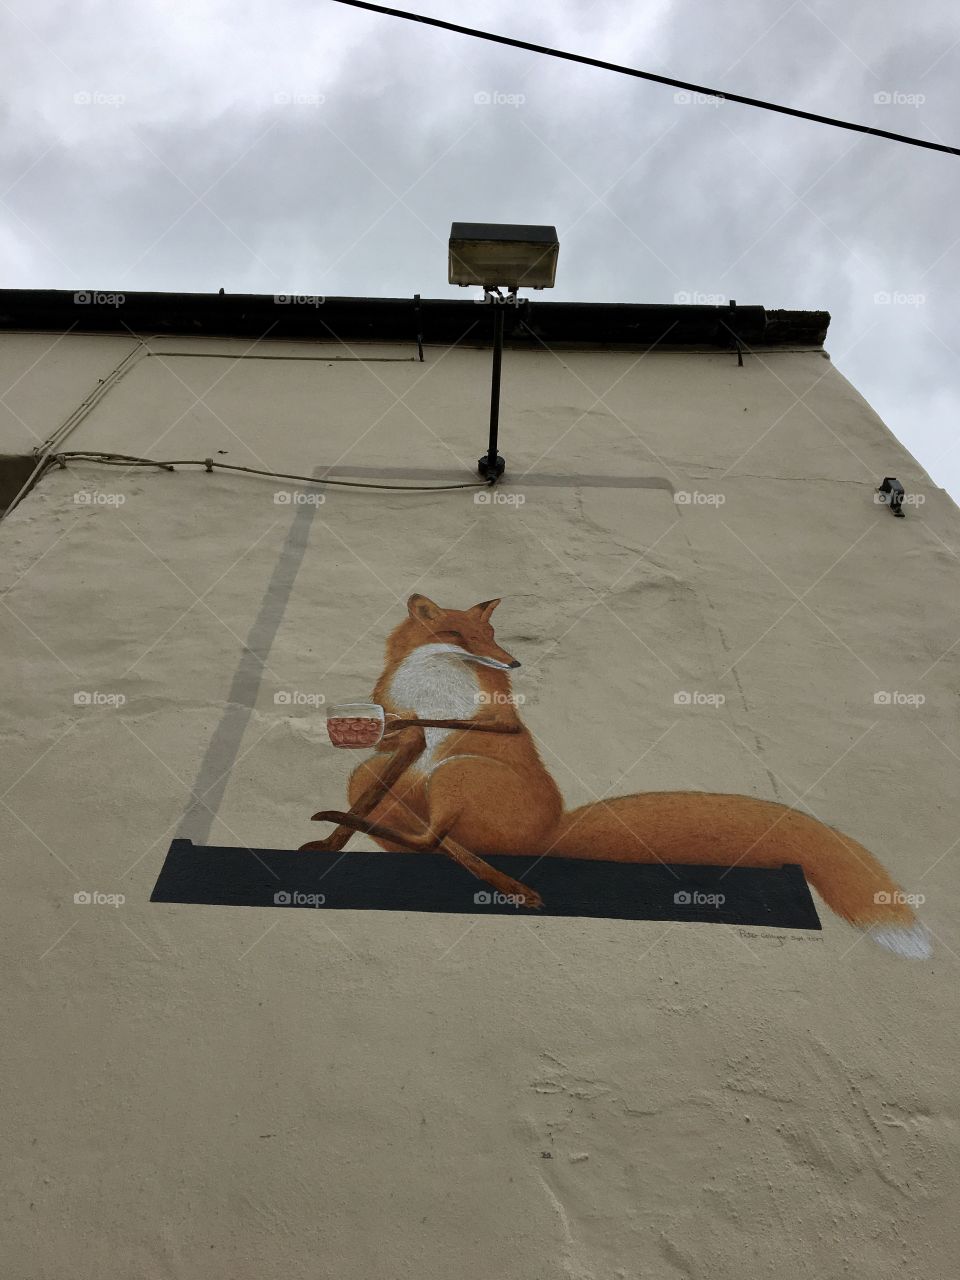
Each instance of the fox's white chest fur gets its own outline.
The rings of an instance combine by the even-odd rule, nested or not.
[[[413,650],[398,667],[389,685],[390,709],[413,710],[418,718],[439,719],[469,719],[477,713],[480,688],[476,668],[459,647],[447,644],[429,644]],[[431,773],[438,765],[437,750],[454,730],[427,728],[425,732],[427,748],[414,767],[419,772]]]

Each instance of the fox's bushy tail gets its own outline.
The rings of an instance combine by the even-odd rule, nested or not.
[[[692,792],[655,792],[624,796],[591,804],[564,814],[547,851],[549,856],[605,859],[613,861],[770,867],[799,863],[809,883],[837,914],[872,937],[875,942],[901,956],[924,959],[933,953],[929,933],[919,921],[902,891],[875,857],[864,846],[806,814],[777,803],[746,796]]]

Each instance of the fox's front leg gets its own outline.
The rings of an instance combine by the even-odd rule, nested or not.
[[[396,749],[388,754],[384,753],[361,766],[352,777],[349,790],[354,792],[353,781],[358,776],[362,779],[360,792],[352,800],[350,815],[364,817],[372,813],[406,771],[425,749],[426,741],[422,728],[412,728],[399,735]],[[321,852],[338,852],[344,848],[357,828],[340,823],[330,836],[322,840],[308,842],[300,847],[300,851]],[[318,813],[313,820],[321,819]]]

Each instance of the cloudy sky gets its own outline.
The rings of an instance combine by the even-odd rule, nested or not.
[[[446,236],[454,219],[554,223],[562,241],[556,299],[639,302],[719,301],[830,310],[832,358],[939,483],[960,498],[960,311],[953,303],[960,273],[960,225],[956,216],[960,159],[737,106],[678,99],[674,90],[318,0],[139,0],[135,5],[84,0],[4,0],[0,7],[0,124],[3,160],[0,247],[2,286],[403,296],[446,296]],[[501,0],[416,0],[420,12],[749,95],[960,146],[960,20],[952,0],[905,6],[892,0],[745,0],[721,7],[698,0],[572,0],[523,6]]]

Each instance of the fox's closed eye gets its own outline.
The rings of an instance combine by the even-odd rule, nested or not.
[[[448,630],[445,630],[435,633],[440,637],[462,642],[463,638],[462,634],[456,631]]]

